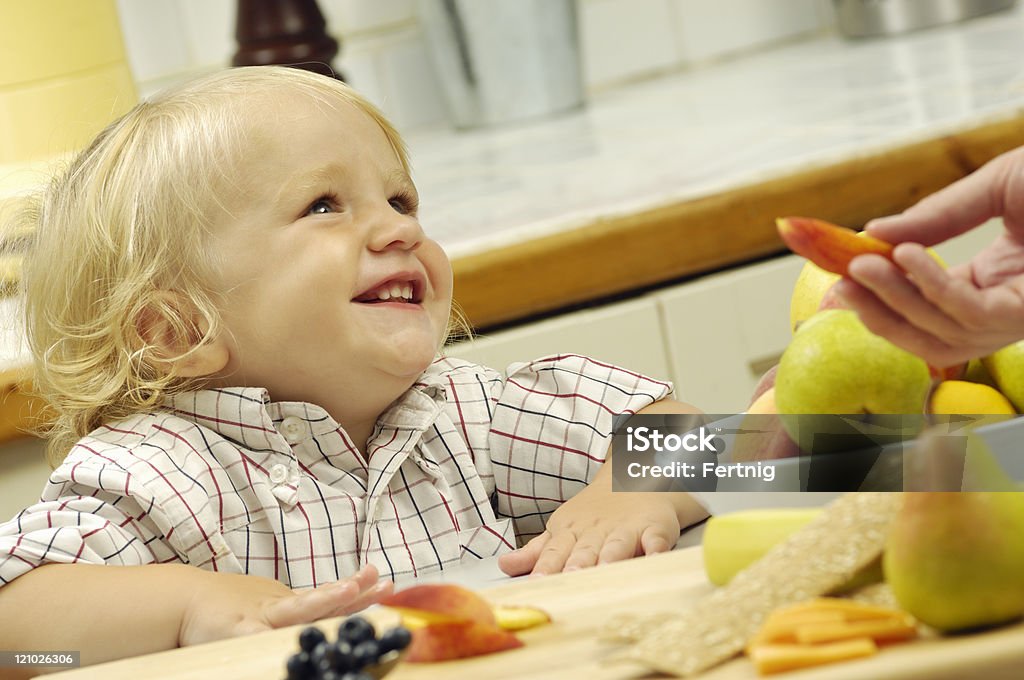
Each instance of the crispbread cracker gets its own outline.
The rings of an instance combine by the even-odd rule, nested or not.
[[[638,641],[616,658],[638,662],[651,669],[683,677],[708,669],[741,652],[745,644],[772,610],[826,594],[847,581],[882,553],[888,528],[900,506],[901,494],[855,492],[843,496],[828,506],[819,517],[774,547],[758,561],[734,577],[730,583],[705,597],[688,610],[645,630],[642,620],[636,622],[637,630],[644,631]]]

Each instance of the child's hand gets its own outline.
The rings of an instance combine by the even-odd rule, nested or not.
[[[194,589],[185,610],[178,638],[180,647],[304,623],[358,611],[389,595],[394,588],[390,580],[379,581],[376,568],[368,564],[351,578],[320,586],[314,589],[293,590],[277,581],[257,576],[203,572],[207,577],[204,584]]]
[[[670,550],[678,540],[681,528],[706,516],[702,508],[686,495],[677,493],[613,493],[599,479],[564,504],[552,514],[543,533],[518,550],[499,558],[499,566],[506,573],[513,576],[529,573],[546,574],[572,570]]]

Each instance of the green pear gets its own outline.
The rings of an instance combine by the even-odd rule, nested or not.
[[[1020,341],[1003,348],[986,357],[982,358],[981,363],[991,377],[997,387],[1010,401],[1018,412],[1024,412],[1024,341]]]
[[[884,576],[900,605],[920,621],[941,631],[948,632],[999,624],[1018,619],[1024,611],[1024,492],[917,492],[907,494],[902,508],[893,523],[887,540],[883,561]]]
[[[900,605],[922,622],[946,633],[1008,622],[1024,616],[1024,496],[1016,482],[1007,476],[981,437],[968,431],[965,435],[938,435],[929,429],[905,462],[905,484],[908,489],[961,489],[965,491],[922,491],[904,493],[904,503],[889,529],[883,561],[884,575]]]
[[[833,418],[787,417],[806,414],[922,414],[931,380],[926,362],[869,331],[852,310],[831,309],[819,312],[803,323],[782,355],[775,380],[775,401],[784,425],[792,438],[805,451],[820,450],[821,432],[842,433],[836,427],[844,424]],[[913,436],[917,431],[909,431],[900,436]]]

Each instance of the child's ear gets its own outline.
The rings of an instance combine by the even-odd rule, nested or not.
[[[147,344],[154,349],[153,358],[157,364],[179,377],[196,378],[213,375],[224,369],[229,359],[229,348],[221,333],[204,343],[200,342],[209,330],[209,322],[184,295],[171,291],[161,291],[136,319],[137,332]]]

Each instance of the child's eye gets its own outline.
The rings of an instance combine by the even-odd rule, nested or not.
[[[403,193],[390,198],[389,203],[394,210],[399,213],[404,215],[415,214],[418,208],[418,201],[414,195]]]
[[[307,210],[306,214],[310,215],[327,214],[335,211],[335,207],[333,203],[330,199],[323,197],[312,203]]]

